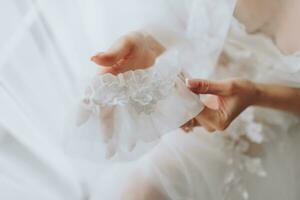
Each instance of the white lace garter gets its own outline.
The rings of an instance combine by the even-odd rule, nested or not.
[[[135,146],[138,141],[151,142],[157,140],[164,134],[174,129],[178,128],[201,112],[202,106],[199,97],[187,89],[184,82],[184,77],[182,73],[178,73],[170,69],[175,69],[164,59],[169,56],[162,56],[152,69],[129,71],[115,76],[111,74],[97,75],[88,87],[85,96],[82,100],[78,124],[80,125],[92,118],[98,118],[98,121],[103,142],[107,144],[107,156],[111,158],[116,152],[123,151],[131,151]],[[169,69],[165,68],[167,62]]]

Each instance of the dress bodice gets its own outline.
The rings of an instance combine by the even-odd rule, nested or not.
[[[300,86],[300,52],[295,53],[290,55],[284,55],[276,46],[271,39],[260,33],[254,34],[248,34],[245,29],[244,25],[240,23],[235,19],[233,19],[231,27],[228,38],[225,44],[224,49],[234,66],[239,66],[239,69],[234,71],[241,73],[239,75],[262,82],[281,83],[286,84],[292,86]]]

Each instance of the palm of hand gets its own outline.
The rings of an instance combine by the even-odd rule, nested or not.
[[[104,67],[101,73],[109,73],[116,74],[124,72],[130,70],[142,69],[147,68],[153,65],[157,56],[163,51],[163,47],[158,43],[151,37],[142,33],[138,32],[133,32],[124,36],[119,39],[112,45],[110,49],[105,52],[100,53],[93,57],[92,56],[92,60],[99,65]]]

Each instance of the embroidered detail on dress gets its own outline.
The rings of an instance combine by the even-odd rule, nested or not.
[[[249,199],[250,195],[244,182],[245,176],[247,173],[256,175],[260,177],[265,177],[268,173],[264,170],[260,157],[251,157],[248,153],[251,143],[261,144],[264,140],[262,132],[262,125],[256,122],[255,122],[253,110],[249,109],[242,113],[241,117],[238,123],[234,123],[230,129],[225,133],[228,133],[228,136],[225,140],[223,148],[227,156],[227,161],[228,169],[225,175],[224,181],[223,196],[223,200],[228,200],[232,198],[237,195],[242,199],[245,200]]]

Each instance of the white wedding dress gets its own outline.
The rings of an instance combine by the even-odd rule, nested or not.
[[[196,128],[191,134],[185,134],[179,127],[182,121],[196,114],[195,107],[202,105],[192,96],[187,100],[194,104],[189,108],[182,97],[190,95],[177,88],[168,101],[179,102],[186,108],[186,114],[177,104],[163,110],[167,104],[155,104],[157,122],[150,124],[146,121],[155,117],[145,115],[144,118],[126,113],[116,112],[120,124],[124,125],[124,119],[136,119],[136,124],[131,124],[127,129],[139,134],[127,133],[135,138],[125,142],[125,146],[132,146],[129,151],[114,146],[114,151],[107,156],[108,145],[101,142],[103,133],[98,128],[111,118],[102,119],[85,117],[81,126],[75,126],[74,118],[79,117],[73,111],[77,108],[85,87],[97,69],[86,59],[97,50],[108,47],[117,37],[131,30],[144,27],[166,46],[171,48],[170,53],[164,54],[156,67],[169,64],[175,50],[179,58],[177,64],[183,65],[185,72],[194,77],[219,78],[238,76],[262,82],[280,83],[300,88],[300,55],[283,55],[269,39],[260,34],[250,35],[246,33],[243,26],[232,17],[234,1],[219,0],[214,2],[208,0],[190,1],[104,1],[27,1],[20,2],[6,0],[1,19],[6,28],[1,34],[0,77],[0,199],[16,200],[21,199],[40,199],[143,200],[154,199],[189,200],[254,199],[295,200],[300,199],[298,187],[300,183],[300,122],[299,116],[269,109],[259,108],[248,108],[225,132],[209,134],[203,128]],[[221,49],[224,53],[226,59],[214,66]],[[146,123],[147,130],[138,129],[139,123]],[[148,139],[142,138],[152,130],[156,131]],[[168,114],[171,119],[167,122],[161,113]],[[250,155],[248,150],[255,148]],[[121,143],[126,140],[115,139]],[[121,130],[113,134],[122,134]],[[5,21],[9,16],[10,22]]]

